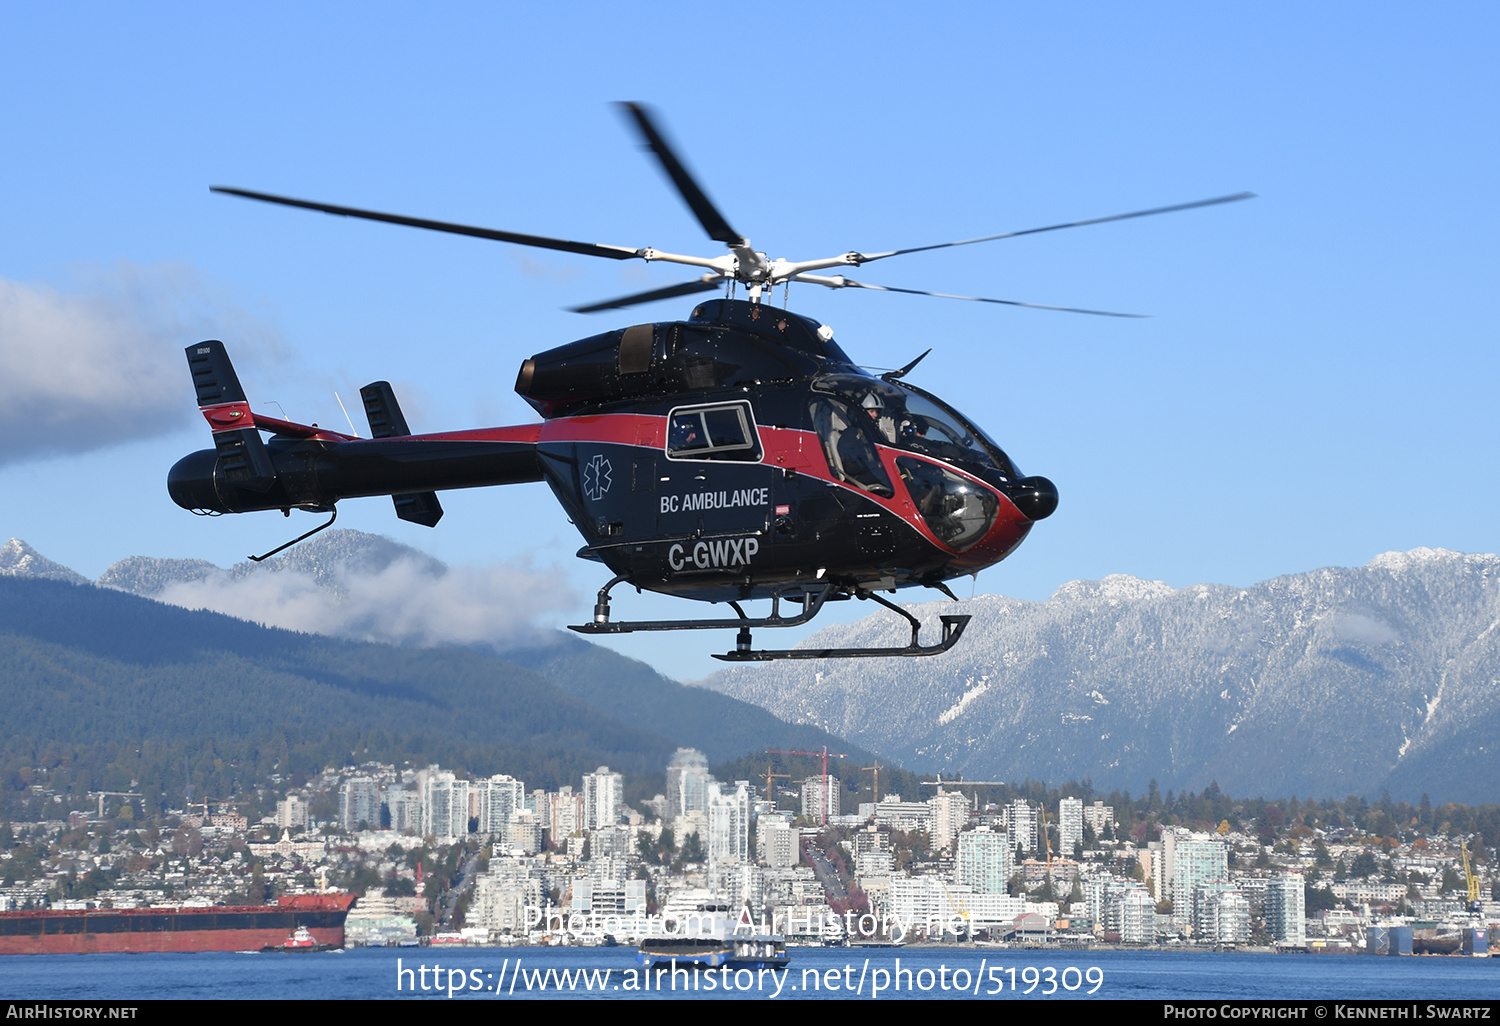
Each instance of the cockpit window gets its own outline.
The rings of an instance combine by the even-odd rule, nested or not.
[[[669,459],[694,459],[754,462],[760,458],[760,449],[753,414],[747,402],[734,402],[704,406],[675,408],[669,415],[666,453]]]
[[[998,468],[1002,475],[1015,476],[1014,468],[1003,452],[962,417],[930,396],[911,387],[874,378],[851,375],[826,375],[814,380],[815,390],[836,395],[861,409],[882,443],[946,461]]]
[[[881,462],[870,431],[861,423],[869,421],[869,414],[863,410],[856,412],[846,404],[830,398],[818,398],[812,405],[814,428],[821,442],[831,471],[836,478],[877,495],[889,498],[895,493]]]

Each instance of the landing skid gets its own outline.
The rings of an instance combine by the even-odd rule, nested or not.
[[[966,614],[954,615],[941,615],[942,637],[936,645],[922,646],[919,641],[920,621],[897,605],[875,594],[861,594],[857,597],[872,599],[902,616],[911,623],[912,633],[910,645],[901,647],[807,649],[755,650],[751,648],[749,629],[742,629],[737,639],[735,652],[712,655],[716,659],[733,662],[770,661],[781,659],[817,659],[871,657],[915,657],[941,654],[952,648],[962,635],[972,616]]]
[[[750,618],[736,601],[727,602],[739,616],[735,619],[726,618],[664,621],[610,621],[609,590],[628,579],[622,575],[611,580],[599,591],[593,623],[569,626],[571,630],[592,635],[632,633],[638,631],[658,631],[712,629],[738,629],[735,651],[714,655],[715,659],[734,662],[770,661],[781,659],[816,659],[870,657],[911,657],[936,655],[947,651],[956,644],[971,619],[971,615],[941,615],[942,635],[938,644],[924,646],[919,642],[920,621],[897,605],[873,593],[856,593],[855,597],[874,600],[910,621],[912,632],[910,645],[898,647],[758,650],[753,648],[751,629],[791,627],[808,623],[820,612],[825,602],[834,597],[834,585],[824,583],[805,588],[798,597],[787,597],[791,601],[801,601],[803,611],[790,617],[780,615],[780,595],[773,596],[771,616],[762,618]]]
[[[587,634],[615,634],[642,631],[662,631],[692,629],[739,629],[744,632],[753,627],[791,627],[807,623],[814,618],[834,592],[831,584],[817,584],[801,592],[802,612],[792,617],[782,617],[779,611],[780,595],[772,597],[772,616],[764,618],[750,618],[734,600],[727,603],[737,612],[738,618],[668,621],[609,621],[609,590],[627,579],[622,576],[613,579],[599,592],[593,622],[580,625],[568,625],[571,630]]]

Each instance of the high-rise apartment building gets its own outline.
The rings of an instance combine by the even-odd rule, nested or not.
[[[1017,797],[1004,811],[1003,817],[1006,823],[1011,844],[1028,853],[1039,849],[1038,821],[1037,810],[1033,809],[1025,799]]]
[[[1011,871],[1011,854],[1008,836],[1004,833],[992,831],[987,827],[981,827],[958,834],[954,878],[955,884],[969,886],[977,893],[1004,894]]]
[[[1195,923],[1197,889],[1201,884],[1228,880],[1226,842],[1203,834],[1193,834],[1179,828],[1164,830],[1162,835],[1163,871],[1170,885],[1170,896],[1173,903],[1173,916],[1185,924]]]
[[[763,849],[763,858],[769,868],[788,868],[798,864],[800,856],[800,832],[792,824],[790,814],[773,814],[761,817],[758,835],[758,846]]]
[[[747,864],[750,860],[749,841],[751,810],[751,789],[749,781],[736,781],[732,787],[714,782],[710,786],[707,814],[708,835],[706,848],[710,867],[727,860]]]
[[[1061,798],[1059,809],[1058,828],[1060,854],[1069,858],[1073,857],[1078,848],[1083,842],[1084,832],[1083,803],[1081,799],[1070,797]]]
[[[341,828],[347,831],[356,831],[363,823],[365,829],[380,829],[380,783],[371,777],[359,776],[346,779],[341,786],[339,794],[339,820]]]
[[[941,791],[927,802],[930,809],[930,839],[933,850],[946,850],[958,835],[968,824],[970,805],[968,798],[958,791]]]
[[[433,768],[418,772],[418,782],[422,798],[421,815],[421,834],[434,836],[446,844],[465,837],[469,831],[469,781],[458,779],[454,773]]]
[[[1265,897],[1264,921],[1268,932],[1273,941],[1296,946],[1305,945],[1305,884],[1301,873],[1285,873],[1272,878],[1268,882]]]
[[[671,819],[692,812],[707,812],[708,784],[711,779],[706,756],[699,750],[688,748],[678,748],[667,766],[667,796]]]
[[[611,772],[607,766],[599,766],[593,774],[584,774],[583,782],[584,829],[594,829],[614,826],[619,819],[623,805],[623,775],[617,772]]]
[[[1105,806],[1102,800],[1097,800],[1083,809],[1083,821],[1090,826],[1098,838],[1103,839],[1107,830],[1112,829],[1114,821],[1114,807]]]
[[[471,787],[476,808],[477,828],[480,833],[496,837],[503,836],[510,821],[512,813],[525,808],[525,792],[524,783],[505,774],[499,774],[486,778],[473,781]]]
[[[801,815],[821,824],[826,822],[828,818],[840,815],[840,798],[841,782],[835,775],[807,777],[802,783]]]

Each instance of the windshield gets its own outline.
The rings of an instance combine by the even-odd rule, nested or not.
[[[1002,474],[1013,475],[1014,469],[1003,452],[961,416],[932,397],[907,386],[872,378],[850,375],[825,375],[813,381],[815,390],[837,395],[863,411],[875,433],[886,444],[946,461],[998,467]]]

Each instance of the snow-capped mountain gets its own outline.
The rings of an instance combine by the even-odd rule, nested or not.
[[[1302,795],[1441,794],[1449,800],[1500,801],[1500,557],[1420,549],[1382,555],[1359,569],[1328,568],[1279,578],[1246,588],[1202,584],[1183,588],[1121,576],[1066,584],[1044,603],[987,596],[958,604],[975,618],[953,652],[925,659],[799,661],[726,670],[704,684],[796,722],[813,724],[916,767],[989,779],[1092,779],[1095,786],[1140,789],[1153,777],[1163,787],[1200,789],[1215,779],[1230,794]],[[905,644],[909,628],[885,613],[823,631],[806,642],[809,647]],[[938,613],[959,611],[951,601],[908,605],[924,622],[924,639],[936,636]]]

